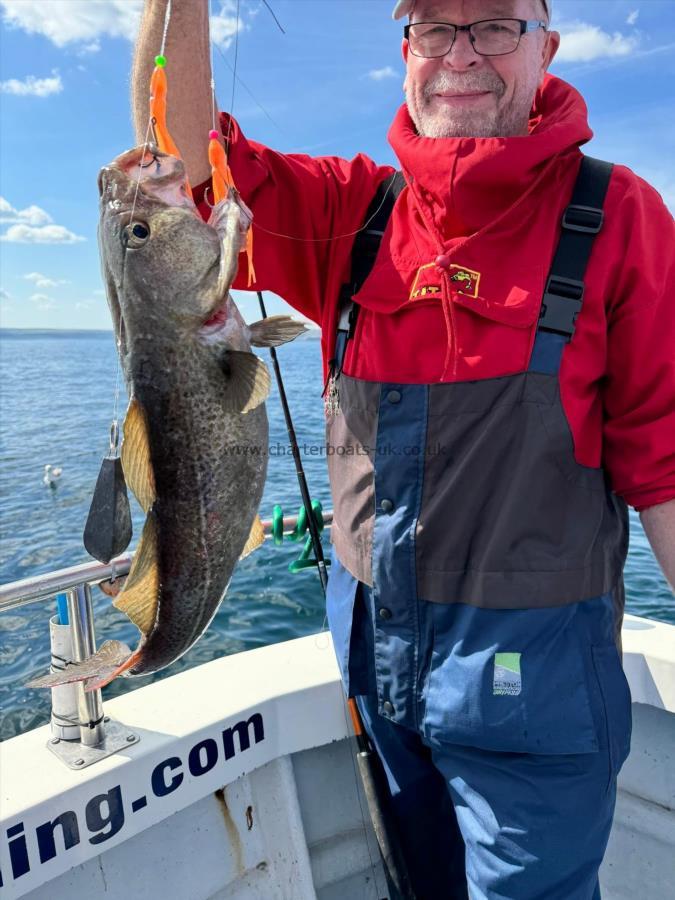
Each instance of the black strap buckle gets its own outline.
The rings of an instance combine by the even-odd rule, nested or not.
[[[568,279],[561,276],[551,275],[548,280],[542,303],[539,326],[540,330],[563,335],[569,341],[575,332],[576,318],[581,309],[585,290],[584,283],[573,279]]]
[[[562,221],[562,228],[579,233],[598,234],[604,223],[604,210],[583,205],[571,204],[565,210]]]

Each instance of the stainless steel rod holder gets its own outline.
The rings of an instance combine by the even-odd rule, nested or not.
[[[67,592],[68,614],[73,637],[73,662],[82,662],[95,653],[96,648],[91,591],[89,584],[81,584]],[[83,745],[91,747],[101,744],[104,738],[103,707],[101,689],[85,693],[84,683],[78,683],[78,715],[80,726],[80,740]]]

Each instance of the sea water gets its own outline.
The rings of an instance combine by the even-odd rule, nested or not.
[[[117,365],[113,332],[48,332],[0,330],[0,582],[4,584],[89,560],[81,536],[102,457],[107,454]],[[108,698],[221,656],[317,632],[325,627],[325,608],[316,570],[291,574],[287,566],[300,554],[301,544],[286,542],[279,548],[269,542],[238,564],[227,594],[209,630],[183,658],[155,676],[115,680],[104,692]],[[24,688],[27,680],[49,670],[49,617],[56,613],[55,601],[48,600],[0,614],[0,740],[49,721],[50,693]],[[278,355],[312,497],[331,508],[325,458],[320,342],[310,337],[279,348]],[[626,572],[628,612],[675,623],[675,602],[646,540],[637,516],[631,512],[631,545]],[[274,386],[267,405],[270,424],[270,455],[267,482],[260,511],[262,518],[270,518],[274,504],[281,504],[286,515],[297,514],[301,501],[278,394]],[[115,638],[135,646],[138,633],[124,615],[113,608],[109,598],[93,588],[97,641]],[[42,482],[46,463],[63,468],[63,474],[51,489]],[[134,502],[134,547],[145,517]],[[119,407],[121,417],[127,404],[122,385]],[[222,684],[223,692],[235,688]]]

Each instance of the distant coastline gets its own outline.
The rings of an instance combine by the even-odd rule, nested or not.
[[[94,335],[109,336],[114,335],[112,329],[69,329],[11,328],[6,328],[2,327],[0,330],[0,337],[18,338],[25,337],[77,337],[79,336],[90,337]]]
[[[0,338],[16,339],[41,337],[48,338],[61,338],[68,337],[73,338],[98,336],[113,336],[113,329],[68,329],[10,328],[0,327]],[[308,340],[321,339],[321,329],[316,326],[310,326],[308,330],[300,335],[296,340]]]

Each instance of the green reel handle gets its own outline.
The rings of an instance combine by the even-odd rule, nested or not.
[[[276,546],[282,546],[284,536],[283,529],[283,514],[282,507],[277,504],[273,507],[272,524],[272,533],[273,541]]]
[[[291,541],[296,542],[306,535],[309,527],[307,512],[304,505],[299,509],[295,528],[288,534],[284,535],[283,508],[277,504],[273,507],[272,524],[272,535],[275,546],[281,546],[285,538]],[[289,572],[294,573],[316,565],[316,560],[310,555],[312,551],[312,543],[311,534],[307,534],[302,552],[296,560],[289,564]],[[317,500],[311,500],[312,514],[320,534],[325,526],[321,503]],[[330,565],[328,560],[325,565]]]
[[[288,565],[290,573],[295,573],[304,569],[316,566],[316,561],[313,557],[309,558],[313,548],[311,537],[309,534],[306,539],[304,547],[299,557]]]

